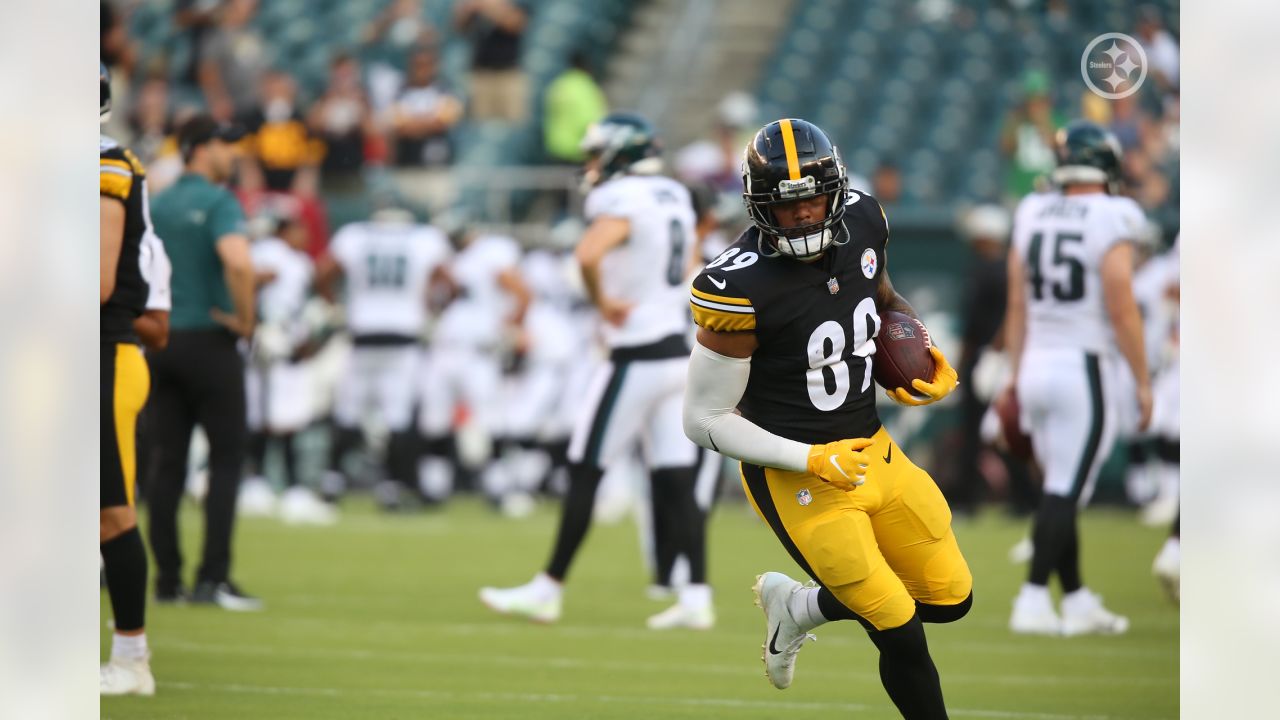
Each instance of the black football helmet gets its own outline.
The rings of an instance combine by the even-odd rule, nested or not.
[[[842,245],[848,242],[847,234],[842,241],[832,230],[843,218],[848,191],[848,178],[845,166],[836,147],[819,127],[802,119],[782,119],[763,126],[746,147],[743,162],[744,203],[753,222],[761,232],[760,251],[767,256],[782,255],[803,259],[819,256],[830,244]],[[780,226],[772,209],[776,205],[819,195],[828,196],[827,213],[823,220],[801,227],[787,228]]]
[[[1059,185],[1104,183],[1112,194],[1117,193],[1123,152],[1115,136],[1098,124],[1084,120],[1077,120],[1058,130],[1056,137],[1057,166],[1052,173],[1052,180]]]
[[[106,64],[100,61],[100,123],[106,123],[110,118],[111,102],[110,74]]]
[[[580,145],[581,150],[591,158],[599,158],[598,165],[583,178],[584,191],[620,174],[655,174],[661,170],[661,143],[654,128],[644,117],[634,113],[614,112],[589,126]]]

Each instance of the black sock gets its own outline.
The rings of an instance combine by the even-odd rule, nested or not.
[[[655,513],[662,512],[668,516],[668,530],[675,545],[674,556],[684,555],[690,564],[690,583],[695,584],[706,584],[705,514],[698,506],[695,493],[698,469],[696,465],[685,468],[669,468],[651,471],[651,481],[655,497]],[[665,504],[660,508],[656,503],[659,486]]]
[[[1180,438],[1173,438],[1164,437],[1156,439],[1156,453],[1161,461],[1172,464],[1179,464],[1180,460]]]
[[[603,474],[601,469],[583,464],[573,464],[569,468],[570,485],[562,506],[561,519],[552,556],[545,573],[563,583],[570,565],[590,526],[596,493]]]
[[[346,455],[360,445],[361,435],[359,430],[342,426],[335,423],[332,430],[329,458],[329,469],[339,473],[343,473],[342,462]]]
[[[937,605],[924,603],[916,601],[917,614],[923,623],[948,623],[956,621],[967,615],[972,606],[973,596],[972,592],[961,602],[954,605]]]
[[[136,526],[100,545],[108,591],[112,606],[116,629],[125,632],[142,629],[145,625],[145,601],[147,577],[147,556],[141,535]]]
[[[671,488],[669,484],[660,482],[655,474],[651,474],[651,520],[654,540],[655,574],[654,581],[656,585],[670,587],[672,583],[672,573],[677,554],[678,543],[674,535],[673,519],[670,512],[666,511],[673,503],[669,496]]]
[[[1055,568],[1064,594],[1074,592],[1083,586],[1080,568],[1080,548],[1078,528],[1073,505],[1072,521],[1067,529],[1068,533]]]
[[[250,475],[265,475],[265,460],[267,448],[267,436],[265,431],[255,431],[250,433],[248,443],[249,447],[248,454],[248,461],[250,468]]]
[[[905,720],[944,720],[948,717],[943,699],[938,673],[929,653],[923,626],[918,616],[914,616],[901,627],[886,630],[869,632],[869,636],[880,652],[879,668],[883,685]]]
[[[539,489],[544,494],[553,494],[552,482],[558,470],[567,469],[569,465],[567,458],[569,439],[545,442],[543,446],[551,461],[547,473],[540,482]]]
[[[869,631],[873,630],[874,626],[846,606],[825,587],[820,587],[818,595],[818,603],[820,612],[828,621],[855,620],[861,624]]]
[[[1060,567],[1062,556],[1073,536],[1076,520],[1076,507],[1074,501],[1067,497],[1046,494],[1043,498],[1035,519],[1032,536],[1034,549],[1029,573],[1028,582],[1035,585],[1047,586],[1052,572]],[[1078,582],[1078,569],[1075,578]]]
[[[386,455],[386,476],[399,482],[410,490],[416,490],[418,486],[416,479],[417,473],[417,466],[418,446],[416,433],[411,431],[392,431],[389,440]]]
[[[296,433],[290,432],[279,435],[281,450],[283,454],[285,470],[285,488],[292,488],[298,484],[298,476],[297,459],[295,455],[295,441]]]

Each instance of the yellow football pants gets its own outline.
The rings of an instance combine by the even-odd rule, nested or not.
[[[863,485],[848,493],[811,474],[741,464],[744,488],[751,503],[806,572],[833,593],[845,605],[879,630],[900,627],[916,613],[915,602],[944,606],[962,603],[972,592],[972,577],[950,526],[951,510],[931,477],[908,459],[883,427],[872,438],[873,444],[863,451],[872,457]]]

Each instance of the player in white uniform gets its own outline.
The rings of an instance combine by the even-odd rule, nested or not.
[[[570,483],[552,556],[548,565],[527,584],[510,589],[482,588],[480,599],[494,611],[524,615],[543,622],[553,622],[560,616],[563,581],[588,529],[597,488],[606,469],[641,444],[649,470],[655,504],[668,516],[672,527],[680,529],[678,551],[690,557],[691,579],[674,607],[649,619],[650,628],[711,628],[715,619],[705,575],[705,522],[693,495],[699,449],[682,434],[682,403],[689,348],[687,337],[691,320],[685,299],[695,220],[688,191],[683,185],[662,175],[657,141],[648,122],[635,115],[614,113],[589,128],[582,146],[588,155],[585,182],[589,189],[584,213],[590,223],[576,251],[589,297],[601,315],[609,356],[583,394],[584,402],[569,445]]]
[[[278,444],[284,459],[286,489],[280,499],[280,514],[287,523],[330,524],[336,520],[335,510],[299,481],[294,437],[313,420],[310,371],[306,353],[312,335],[303,313],[314,282],[314,264],[304,250],[307,239],[305,227],[286,211],[278,217],[270,215],[255,220],[259,236],[251,246],[251,254],[256,273],[265,281],[258,293],[259,325],[246,371],[246,397],[252,474],[241,485],[241,501],[247,503],[251,492],[274,500],[263,473],[268,444]]]
[[[325,492],[342,481],[341,458],[359,442],[361,422],[372,409],[390,434],[384,462],[384,481],[378,485],[378,497],[384,506],[395,507],[399,501],[401,486],[414,487],[415,472],[415,440],[413,430],[414,388],[420,359],[420,341],[426,327],[428,289],[432,279],[441,273],[451,251],[444,233],[430,226],[417,224],[406,210],[389,206],[376,212],[370,221],[352,223],[339,230],[317,267],[318,285],[328,294],[337,275],[345,275],[345,314],[353,348],[334,401],[334,435]]]
[[[520,273],[528,287],[531,299],[521,329],[517,367],[505,384],[501,458],[510,484],[504,508],[519,511],[550,473],[557,445],[566,448],[573,421],[562,412],[563,401],[567,393],[580,393],[585,380],[575,386],[572,379],[576,367],[581,364],[582,348],[590,346],[590,338],[574,320],[574,306],[581,300],[570,277],[577,272],[576,264],[568,254],[538,248],[526,254],[520,264]]]
[[[452,460],[455,448],[467,470],[480,472],[484,493],[498,501],[508,488],[500,468],[490,465],[493,445],[501,431],[503,365],[529,304],[529,293],[519,273],[521,248],[511,237],[461,230],[460,248],[444,274],[455,296],[443,311],[432,335],[432,344],[419,375],[421,397],[418,430],[422,437],[423,454],[418,464],[419,487],[430,501],[442,501],[453,489],[455,467]],[[463,424],[455,429],[455,412],[460,404],[467,410]]]
[[[1146,224],[1142,211],[1131,199],[1113,194],[1122,154],[1113,136],[1095,124],[1079,120],[1058,133],[1058,165],[1052,176],[1061,191],[1030,195],[1021,202],[1015,216],[1013,242],[1008,261],[1009,290],[1007,338],[1023,430],[1029,433],[1044,479],[1044,498],[1033,525],[1033,555],[1028,579],[1014,603],[1010,626],[1015,632],[1051,634],[1122,633],[1129,627],[1127,619],[1109,612],[1081,580],[1077,510],[1089,501],[1100,467],[1112,449],[1118,429],[1118,403],[1134,401],[1133,397],[1116,397],[1117,378],[1127,364],[1136,387],[1139,429],[1151,422],[1152,391],[1144,350],[1141,321],[1132,290],[1133,242]],[[1047,584],[1054,573],[1062,584],[1061,618],[1052,606]]]

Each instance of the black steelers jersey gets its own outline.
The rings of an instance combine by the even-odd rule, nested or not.
[[[845,245],[831,245],[820,259],[807,263],[786,256],[764,257],[759,250],[759,230],[752,226],[695,278],[690,295],[695,322],[701,327],[721,332],[754,331],[760,345],[752,357],[749,383],[737,410],[748,420],[781,437],[812,444],[854,437],[870,437],[879,427],[871,369],[874,341],[880,323],[874,297],[884,269],[888,227],[882,208],[872,196],[851,190],[842,224],[850,239]]]
[[[117,200],[126,206],[125,225],[118,264],[114,291],[100,310],[100,336],[102,342],[138,342],[131,323],[144,311],[149,289],[142,270],[140,256],[143,236],[149,227],[149,211],[147,204],[144,167],[131,151],[105,136],[100,136],[100,196]]]

